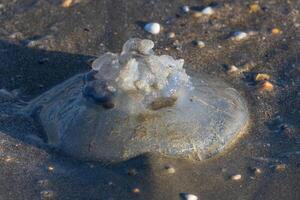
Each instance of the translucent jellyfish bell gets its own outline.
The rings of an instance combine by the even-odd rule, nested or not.
[[[125,43],[121,54],[106,53],[94,61],[91,72],[77,75],[55,87],[35,99],[25,108],[25,112],[32,114],[42,126],[47,137],[47,142],[69,155],[83,160],[106,161],[112,162],[125,160],[146,153],[158,153],[168,156],[180,157],[201,160],[216,154],[233,142],[245,129],[248,119],[248,111],[244,101],[237,91],[220,81],[188,76],[183,67],[184,63],[182,59],[176,60],[166,55],[156,56],[153,51],[154,44],[151,40],[131,39]]]

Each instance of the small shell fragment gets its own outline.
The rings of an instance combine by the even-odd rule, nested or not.
[[[210,15],[214,14],[215,11],[214,10],[212,7],[209,6],[205,8],[200,12],[205,15]]]
[[[246,39],[248,36],[249,35],[245,32],[237,31],[238,32],[234,32],[232,38],[232,40],[239,41]]]
[[[273,35],[281,34],[283,32],[278,28],[273,28],[271,31]]]
[[[261,8],[259,4],[255,3],[249,5],[249,9],[250,13],[255,13],[261,10]]]
[[[152,34],[159,34],[160,32],[160,24],[155,22],[153,23],[149,23],[144,26],[144,30]]]
[[[176,34],[173,32],[169,32],[171,33],[168,33],[167,37],[168,35],[168,38],[175,38]]]
[[[230,65],[227,70],[227,73],[231,74],[234,73],[238,72],[240,70],[234,65]]]
[[[205,43],[202,41],[196,41],[196,46],[199,48],[204,48],[205,47]]]
[[[238,181],[242,179],[242,175],[241,174],[238,174],[231,176],[230,179],[236,181]]]
[[[267,91],[269,92],[273,90],[274,88],[273,84],[271,82],[267,81],[264,81],[261,83],[259,88],[260,92]]]
[[[275,166],[275,170],[279,172],[281,172],[285,171],[286,167],[286,165],[284,164],[278,164]]]
[[[166,165],[165,168],[166,171],[170,174],[172,174],[176,172],[175,168],[174,167],[170,165]]]
[[[198,197],[196,195],[187,193],[182,193],[180,194],[181,200],[198,200]]]
[[[183,6],[182,5],[181,9],[183,12],[188,13],[190,10],[189,6],[185,6],[187,5]]]
[[[256,82],[265,81],[270,79],[270,75],[262,73],[260,73],[256,75],[255,80]]]
[[[73,0],[64,0],[62,4],[62,7],[67,8],[69,7],[74,3]]]
[[[133,188],[132,191],[134,194],[137,194],[141,192],[139,188]]]

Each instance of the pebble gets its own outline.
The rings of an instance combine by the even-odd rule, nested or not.
[[[188,13],[190,10],[189,6],[185,6],[187,5],[183,6],[182,5],[181,9],[183,12]]]
[[[176,34],[174,32],[170,32],[169,34],[168,32],[168,38],[175,38]]]
[[[182,200],[198,200],[198,197],[196,195],[187,193],[181,193],[180,196]]]
[[[236,33],[235,31],[232,37],[232,40],[239,41],[246,39],[248,36],[249,35],[245,32],[237,31]]]
[[[170,165],[166,165],[165,167],[166,171],[170,174],[174,174],[176,171],[174,167]]]
[[[202,41],[196,41],[196,46],[199,48],[204,48],[205,47],[205,43]]]
[[[214,9],[211,7],[209,6],[205,8],[200,12],[205,15],[210,15],[214,14]]]
[[[154,22],[152,23],[148,23],[144,26],[144,30],[152,34],[159,34],[160,32],[160,30],[161,28],[159,23]]]
[[[230,179],[236,181],[238,181],[242,179],[242,175],[241,174],[238,174],[231,176]]]
[[[262,81],[266,81],[270,79],[270,75],[262,73],[258,73],[255,77],[255,81],[258,82]]]

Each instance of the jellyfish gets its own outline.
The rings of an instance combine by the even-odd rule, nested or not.
[[[184,60],[165,55],[156,55],[153,50],[154,44],[151,40],[134,38],[128,40],[124,45],[121,53],[104,53],[92,63],[92,68],[89,72],[76,75],[39,96],[28,103],[23,112],[32,117],[39,123],[46,138],[45,142],[49,145],[60,150],[65,154],[81,160],[109,162],[120,162],[147,153],[153,153],[172,157],[199,160],[207,159],[229,147],[246,129],[249,116],[246,103],[239,93],[234,89],[221,81],[207,78],[194,74],[188,75],[184,67]]]

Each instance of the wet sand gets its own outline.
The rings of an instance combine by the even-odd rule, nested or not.
[[[191,73],[206,74],[223,80],[234,87],[246,98],[251,116],[251,121],[247,133],[235,144],[223,154],[203,162],[166,158],[159,155],[143,155],[125,162],[113,164],[81,162],[65,156],[55,150],[47,148],[38,137],[38,128],[25,118],[9,115],[11,108],[6,106],[5,102],[0,102],[0,199],[180,199],[180,193],[189,193],[197,195],[201,199],[281,199],[300,199],[300,78],[299,44],[300,22],[300,3],[296,0],[283,2],[279,0],[270,1],[264,0],[259,1],[260,11],[253,13],[248,12],[251,1],[218,1],[214,15],[196,18],[189,14],[182,14],[179,9],[182,5],[194,6],[195,11],[213,1],[154,1],[134,0],[130,1],[112,0],[95,1],[91,0],[83,0],[67,8],[61,7],[61,0],[22,0],[16,1],[2,0],[0,11],[0,88],[19,91],[20,98],[29,100],[74,75],[88,70],[92,59],[107,51],[119,52],[124,42],[131,37],[149,38],[156,42],[156,52],[162,53],[185,59],[187,70]],[[254,78],[257,73],[268,73],[271,77],[270,81],[274,86],[274,90],[260,92]],[[164,28],[160,34],[153,36],[143,30],[142,25],[149,21],[158,21]],[[237,31],[253,31],[253,35],[242,41],[233,41],[229,39],[231,33]],[[234,65],[241,69],[248,69],[238,74],[228,74],[225,67]],[[195,40],[205,41],[205,48],[199,48],[194,45]],[[272,28],[281,28],[282,34],[271,34]],[[241,173],[241,180],[235,181],[229,177]],[[176,36],[173,40],[167,37],[168,32],[175,32]],[[254,174],[250,168],[260,168],[261,174]],[[166,166],[173,166],[176,173],[170,173]]]

